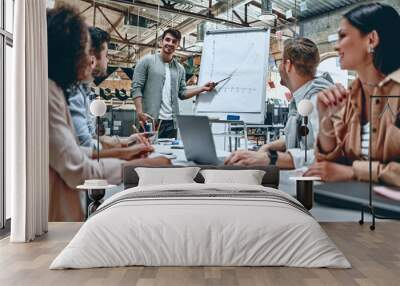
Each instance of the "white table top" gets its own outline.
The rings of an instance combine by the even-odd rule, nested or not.
[[[191,165],[194,163],[192,162],[188,162],[185,155],[184,149],[171,149],[171,146],[177,146],[175,145],[165,145],[157,144],[152,146],[155,148],[155,152],[150,156],[152,157],[165,155],[166,157],[170,157],[172,154],[175,158],[171,160],[173,165]],[[226,151],[222,150],[217,150],[217,157],[225,157],[229,155],[230,153]]]
[[[288,178],[291,180],[302,181],[320,181],[321,179],[320,177],[304,176],[294,176],[296,177],[292,177]]]
[[[100,186],[94,186],[84,185],[80,185],[75,188],[79,189],[90,190],[107,189],[116,187],[116,185],[112,185]]]

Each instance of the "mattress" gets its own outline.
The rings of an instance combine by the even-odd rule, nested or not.
[[[84,224],[72,240],[50,265],[50,269],[114,267],[139,265],[150,266],[276,266],[350,268],[349,262],[307,210],[296,200],[282,191],[261,186],[232,184],[202,184],[194,183],[156,186],[135,187],[116,194],[104,202],[99,208]]]

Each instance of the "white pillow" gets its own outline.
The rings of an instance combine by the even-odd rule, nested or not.
[[[160,185],[171,184],[176,184],[195,183],[194,179],[201,168],[197,167],[193,167],[173,168],[151,168],[139,167],[134,169],[138,175],[139,179],[138,186]]]
[[[257,185],[261,185],[263,178],[265,174],[265,171],[259,170],[221,170],[207,169],[200,172],[204,178],[206,183],[233,183],[240,184]]]

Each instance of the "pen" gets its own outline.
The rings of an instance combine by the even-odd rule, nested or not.
[[[229,76],[225,78],[214,83],[216,87],[219,83],[220,83],[227,80],[231,78],[233,76]]]

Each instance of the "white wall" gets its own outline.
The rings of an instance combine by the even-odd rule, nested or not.
[[[347,87],[349,78],[347,70],[342,70],[340,69],[339,58],[337,57],[330,57],[321,62],[317,70],[317,75],[321,75],[324,72],[329,72],[335,83],[340,83],[344,86]]]
[[[284,97],[285,92],[289,92],[289,89],[284,86],[283,87],[280,83],[281,78],[280,77],[279,72],[271,72],[270,79],[274,82],[275,86],[275,88],[270,88],[267,82],[267,93],[266,97],[267,99],[271,98],[274,99],[278,99],[282,100],[286,102],[286,100],[285,95]]]
[[[14,6],[14,0],[5,0],[5,28],[7,32],[13,33],[13,24]]]

